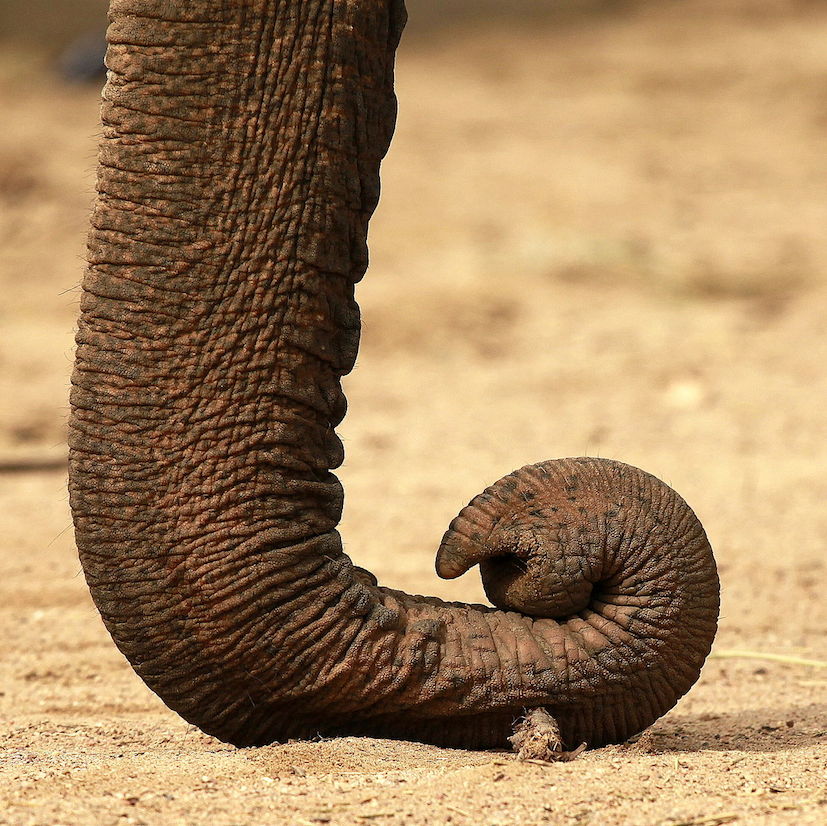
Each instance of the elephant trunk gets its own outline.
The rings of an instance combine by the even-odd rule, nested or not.
[[[353,367],[360,333],[354,286],[367,269],[366,226],[379,197],[379,164],[389,144],[395,119],[392,60],[405,18],[402,0],[200,0],[112,0],[98,188],[82,295],[70,428],[70,496],[80,557],[94,599],[114,640],[146,683],[172,708],[207,732],[240,745],[339,732],[403,736],[455,745],[502,745],[522,707],[546,705],[558,715],[565,738],[597,744],[629,736],[663,713],[694,681],[711,643],[717,612],[717,576],[704,532],[682,500],[653,478],[623,465],[586,460],[528,468],[487,491],[458,517],[440,549],[439,571],[453,576],[480,561],[491,597],[507,611],[447,604],[375,587],[344,555],[336,528],[342,509],[342,487],[330,471],[342,462],[342,446],[334,432],[346,409],[339,379]],[[572,598],[563,580],[572,574],[577,582]],[[526,495],[538,498],[534,510],[522,508]],[[528,578],[512,575],[515,559]]]

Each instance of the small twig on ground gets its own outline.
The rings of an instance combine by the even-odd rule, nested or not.
[[[785,655],[768,652],[763,652],[747,650],[733,649],[716,651],[709,655],[709,659],[751,659],[771,661],[817,668],[827,668],[827,661],[804,658],[789,655]]]
[[[513,734],[509,739],[519,759],[525,761],[546,763],[559,762],[566,762],[576,759],[586,748],[585,742],[570,752],[564,751],[558,724],[545,709],[537,708],[529,711],[515,725]]]
[[[701,817],[675,823],[671,826],[721,826],[725,824],[733,822],[739,819],[740,815],[733,813],[730,813],[713,816]]]

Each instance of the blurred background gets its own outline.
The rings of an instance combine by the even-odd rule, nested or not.
[[[409,0],[410,22],[398,56],[399,125],[383,171],[383,197],[371,229],[372,268],[357,294],[364,311],[363,345],[357,369],[345,382],[351,410],[341,429],[348,456],[341,473],[348,494],[343,532],[348,551],[386,584],[456,598],[482,599],[476,582],[440,583],[432,573],[432,552],[452,515],[483,486],[524,463],[559,455],[597,454],[638,464],[673,484],[695,508],[708,530],[721,565],[724,602],[720,644],[826,656],[825,545],[827,526],[827,4],[814,0],[565,0]],[[38,663],[60,660],[63,643],[36,624],[53,619],[94,648],[95,670],[109,656],[111,684],[125,696],[138,686],[96,623],[74,557],[63,478],[69,373],[98,136],[99,62],[106,3],[95,0],[3,0],[0,4],[0,450],[0,505],[6,600],[22,673],[40,674]],[[59,709],[56,686],[33,677],[26,689]],[[70,676],[60,691],[82,709],[85,688]],[[74,657],[72,669],[92,668],[91,654]],[[18,465],[49,472],[9,472]],[[752,684],[772,678],[756,670]]]
[[[525,463],[556,456],[592,454],[635,463],[673,484],[696,510],[708,531],[720,565],[724,602],[717,650],[745,649],[827,660],[826,540],[827,530],[827,6],[822,0],[408,0],[410,22],[398,56],[399,121],[395,141],[383,168],[383,198],[371,227],[371,270],[356,294],[363,308],[363,343],[356,371],[345,380],[350,412],[340,430],[348,456],[340,473],[348,493],[342,530],[348,552],[385,584],[454,599],[483,600],[475,574],[445,584],[432,574],[433,551],[454,513],[484,486]],[[148,787],[179,782],[178,754],[185,726],[140,683],[110,642],[88,597],[74,549],[65,488],[67,398],[86,229],[94,185],[105,2],[93,0],[0,0],[0,569],[0,719],[12,721],[7,747],[33,750],[10,800],[40,800],[57,822],[102,822],[111,777],[93,763],[84,785],[36,785],[41,756],[53,753],[54,777],[105,756],[112,743],[129,742],[138,753],[175,748],[175,762],[157,770],[137,756],[127,772]],[[756,755],[743,779],[709,758],[700,801],[723,777],[745,793],[790,778],[804,798],[814,793],[827,713],[827,682],[809,667],[726,658],[709,663],[700,684],[659,730],[688,749],[743,748]],[[669,799],[685,814],[690,785],[679,781],[641,816],[661,823]],[[192,777],[181,781],[182,794],[213,768],[211,749],[193,739]],[[641,752],[639,788],[648,788],[651,759]],[[618,822],[637,822],[638,802]],[[780,781],[776,750],[788,750]],[[240,793],[235,781],[224,788],[228,800]]]

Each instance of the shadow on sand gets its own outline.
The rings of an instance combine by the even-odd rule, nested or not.
[[[708,712],[696,715],[671,715],[641,736],[636,745],[639,749],[650,752],[694,752],[708,750],[726,751],[733,750],[764,753],[771,753],[807,747],[827,743],[827,704],[818,703],[807,705],[788,705],[780,707],[765,707],[732,712]]]

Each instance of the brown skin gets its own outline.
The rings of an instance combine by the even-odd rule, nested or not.
[[[372,734],[469,747],[502,746],[524,708],[545,706],[556,716],[565,744],[620,742],[661,716],[695,681],[715,633],[719,584],[709,543],[693,512],[667,485],[628,465],[592,459],[562,460],[521,469],[480,494],[453,522],[438,553],[437,572],[451,578],[480,562],[487,594],[502,610],[445,603],[381,588],[344,555],[337,530],[344,494],[333,474],[344,454],[334,430],[346,411],[339,379],[354,366],[360,325],[353,289],[367,267],[366,226],[379,197],[379,167],[394,126],[393,55],[406,17],[401,0],[112,0],[98,198],[93,217],[72,394],[70,493],[80,556],[94,599],[114,640],[146,683],[172,708],[208,733],[243,746],[324,733]]]

